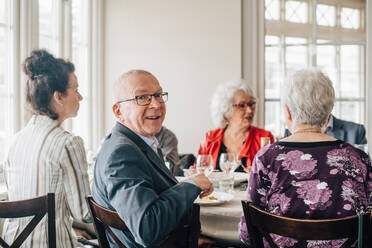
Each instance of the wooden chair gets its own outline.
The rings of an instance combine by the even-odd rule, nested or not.
[[[347,239],[339,248],[345,248],[350,247],[358,238],[358,217],[356,216],[334,219],[315,220],[305,219],[296,219],[275,215],[262,210],[256,207],[251,202],[243,201],[242,202],[243,209],[251,244],[253,248],[263,248],[263,236],[272,248],[279,248],[273,241],[269,234],[276,234],[281,236],[304,240],[328,240]],[[367,235],[372,230],[368,230],[370,227],[370,214],[363,214],[363,248],[372,247]]]
[[[106,236],[105,229],[120,248],[127,248],[118,238],[112,231],[109,227],[111,227],[125,231],[130,231],[124,222],[119,216],[117,212],[99,206],[90,195],[86,199],[91,215],[93,218],[94,224],[97,234],[100,247],[104,248],[109,247],[109,243]],[[199,221],[200,213],[200,206],[197,204],[193,204],[192,208],[188,214],[184,218],[176,229],[170,233],[162,243],[160,247],[164,248],[168,247],[181,237],[183,237],[185,232],[187,232],[188,246],[190,248],[198,247],[198,238],[200,234],[200,225]]]
[[[0,247],[10,248],[8,247],[15,248],[20,247],[22,244],[32,232],[45,215],[47,214],[48,228],[48,247],[55,248],[56,246],[56,236],[55,213],[55,197],[54,193],[48,193],[47,195],[30,199],[17,201],[12,201],[0,202],[0,218],[20,218],[25,217],[34,216],[32,219],[24,229],[18,236],[10,246],[0,237]]]

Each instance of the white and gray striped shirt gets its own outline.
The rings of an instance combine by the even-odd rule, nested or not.
[[[72,230],[72,217],[77,220],[83,221],[89,218],[88,208],[85,201],[85,197],[90,194],[89,182],[87,172],[87,164],[83,141],[80,137],[74,136],[62,128],[57,121],[41,115],[34,115],[25,128],[15,135],[14,140],[10,148],[4,167],[5,178],[8,189],[9,201],[22,200],[39,196],[49,193],[55,193],[55,205],[56,231],[57,247],[63,248],[74,247],[79,247],[75,235]],[[27,239],[22,247],[47,247],[47,225],[46,218],[43,218],[30,237]],[[7,242],[12,241],[24,228],[28,223],[31,218],[23,218],[19,219],[9,219],[4,223],[3,236]]]

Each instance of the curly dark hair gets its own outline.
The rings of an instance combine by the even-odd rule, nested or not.
[[[56,58],[45,50],[34,50],[29,57],[24,60],[23,69],[28,78],[26,88],[26,99],[36,113],[46,115],[55,120],[58,119],[58,115],[53,111],[50,105],[51,100],[55,90],[64,94],[68,88],[69,74],[75,71],[74,65],[70,62],[60,58]]]

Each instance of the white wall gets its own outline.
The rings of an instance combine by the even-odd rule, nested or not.
[[[211,95],[218,83],[241,77],[241,53],[241,0],[157,0],[153,1],[139,0],[105,0],[105,21],[104,56],[105,108],[106,132],[110,131],[114,123],[114,117],[111,111],[112,84],[121,73],[133,69],[144,69],[153,73],[158,79],[164,90],[169,92],[165,125],[175,132],[179,140],[179,153],[196,152],[201,138],[206,131],[213,128],[210,116],[209,105]]]

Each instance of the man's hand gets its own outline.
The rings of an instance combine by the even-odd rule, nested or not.
[[[75,232],[76,236],[81,236],[88,240],[89,240],[93,239],[91,235],[86,231],[81,229],[75,228],[73,228],[74,232]]]
[[[200,194],[200,198],[204,197],[212,193],[214,189],[212,184],[209,180],[204,174],[205,173],[201,173],[197,174],[187,178],[187,179],[191,180],[201,189],[202,193]]]

